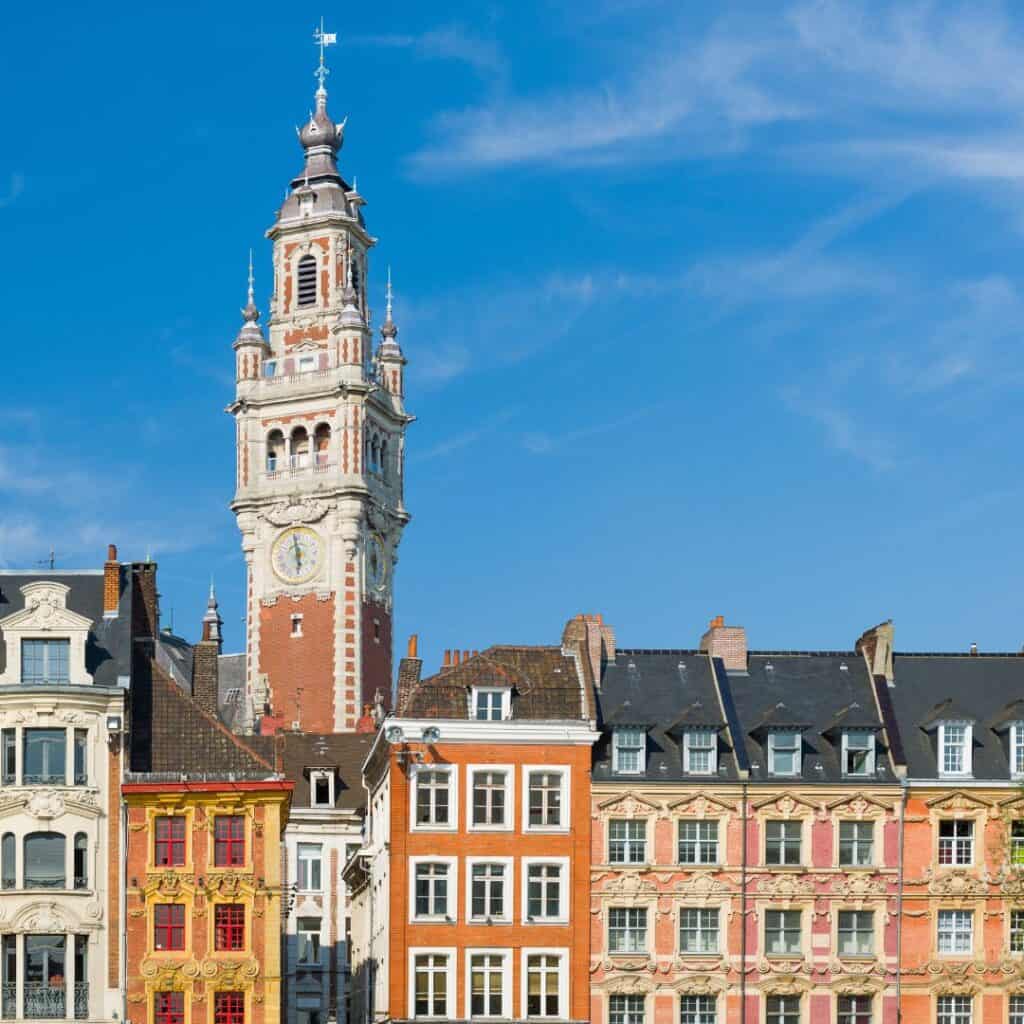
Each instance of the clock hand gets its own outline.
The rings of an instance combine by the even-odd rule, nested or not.
[[[293,547],[295,555],[297,568],[301,568],[302,552],[298,542],[297,536],[293,534]]]

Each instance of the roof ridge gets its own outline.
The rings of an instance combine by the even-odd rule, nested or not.
[[[169,690],[181,698],[187,700],[192,708],[212,725],[230,738],[234,745],[273,773],[277,774],[277,768],[246,744],[242,742],[239,736],[231,731],[217,718],[211,715],[196,702],[189,693],[184,692],[164,671],[153,659],[151,662],[154,673]]]

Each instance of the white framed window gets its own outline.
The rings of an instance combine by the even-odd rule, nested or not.
[[[513,858],[474,858],[466,858],[466,914],[469,921],[484,922],[489,921],[511,923],[513,910]]]
[[[938,863],[943,866],[956,866],[971,865],[974,860],[974,824],[972,820],[957,819],[940,821],[939,826],[938,853]]]
[[[545,1018],[568,1018],[568,951],[563,948],[524,948],[521,952],[521,1015],[528,1019]]]
[[[568,919],[568,885],[569,857],[547,858],[528,857],[521,860],[522,894],[522,919],[524,923],[538,924],[549,923],[566,923]]]
[[[457,857],[427,857],[409,857],[410,899],[410,919],[416,921],[430,920],[435,921],[454,921],[456,917],[456,899]]]
[[[768,955],[799,955],[802,951],[802,935],[801,912],[797,910],[769,910],[764,911],[765,950]]]
[[[310,807],[334,807],[334,773],[327,770],[315,770],[310,772]]]
[[[972,997],[967,995],[940,995],[937,999],[937,1024],[972,1024],[973,1008]]]
[[[716,997],[709,995],[680,995],[680,1024],[718,1024]]]
[[[465,989],[466,997],[465,1015],[467,1019],[512,1018],[512,974],[511,949],[466,949],[464,956],[466,979]]]
[[[938,911],[938,952],[945,954],[970,954],[973,949],[973,912],[968,910],[958,910],[949,909]]]
[[[802,824],[799,820],[774,820],[765,822],[765,865],[793,866],[801,864]]]
[[[1024,722],[1012,722],[1009,729],[1010,759],[1010,767],[1012,778],[1024,778]]]
[[[1024,866],[1024,820],[1011,821],[1010,834],[1010,863],[1016,867],[1020,867]]]
[[[298,638],[303,636],[303,616],[300,612],[290,615],[290,636],[294,638]]]
[[[875,771],[875,735],[873,731],[867,730],[847,730],[842,733],[842,774],[847,777],[867,777],[873,775]]]
[[[795,731],[784,731],[768,733],[768,770],[770,775],[777,776],[795,776],[800,774],[801,768],[801,750],[802,738],[800,733]]]
[[[413,766],[411,774],[413,795],[412,801],[413,815],[411,826],[413,830],[455,831],[458,823],[457,766],[429,764]]]
[[[679,950],[681,954],[713,954],[718,952],[720,947],[720,913],[718,908],[694,908],[684,907],[679,910]]]
[[[321,918],[299,917],[297,921],[297,963],[305,965],[319,965],[321,958]]]
[[[646,758],[646,731],[638,727],[620,727],[614,729],[612,735],[612,771],[619,774],[640,774],[644,771]]]
[[[719,860],[719,824],[717,820],[680,820],[678,828],[678,859],[680,864],[716,864]]]
[[[837,1000],[837,1024],[872,1024],[873,1020],[872,1009],[872,997],[864,995],[840,995]]]
[[[478,721],[503,721],[510,718],[510,707],[511,691],[507,688],[497,688],[475,687],[471,691],[471,717]]]
[[[523,769],[523,831],[568,831],[570,807],[569,766],[526,765]]]
[[[1024,910],[1020,909],[1011,909],[1010,913],[1009,928],[1009,944],[1010,952],[1015,954],[1024,953]]]
[[[1024,995],[1011,995],[1009,998],[1009,1024],[1024,1024]]]
[[[967,722],[945,722],[938,725],[938,762],[939,774],[943,776],[969,776],[972,771],[972,725]]]
[[[627,955],[645,953],[648,948],[648,909],[644,907],[613,907],[608,909],[608,931],[607,948],[610,954]]]
[[[322,848],[321,844],[299,843],[297,847],[297,881],[299,890],[307,892],[322,892]]]
[[[765,1020],[766,1024],[800,1024],[800,997],[795,995],[771,995],[767,997],[766,1004]]]
[[[838,826],[839,838],[839,865],[846,867],[858,867],[871,866],[874,862],[874,824],[869,821],[840,821]]]
[[[852,957],[873,955],[875,947],[874,912],[861,910],[840,910],[837,919],[837,946],[839,955]]]
[[[683,754],[683,771],[688,774],[707,775],[715,774],[718,770],[717,759],[717,732],[708,728],[701,730],[689,730],[684,733]]]
[[[467,776],[469,828],[475,831],[511,830],[513,825],[514,803],[514,767],[510,765],[487,765],[483,766],[469,766],[466,771]]]
[[[431,949],[414,947],[409,950],[409,1014],[411,1018],[451,1019],[455,1017],[455,974],[456,952],[454,948]]]
[[[644,864],[647,859],[647,823],[645,819],[611,819],[608,824],[608,858],[610,864]]]
[[[645,1024],[645,996],[634,994],[610,994],[608,1008],[608,1024]]]

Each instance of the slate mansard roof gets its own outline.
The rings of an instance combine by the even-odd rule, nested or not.
[[[560,647],[497,645],[487,649],[422,680],[400,679],[399,717],[416,718],[465,719],[469,713],[471,694],[474,687],[510,688],[511,693],[511,720],[588,720],[593,717],[592,704],[588,690],[582,683],[576,659],[563,653]]]
[[[1018,654],[899,654],[894,655],[894,683],[890,692],[906,752],[908,777],[918,779],[937,778],[936,726],[942,721],[966,721],[972,723],[973,761],[972,776],[977,779],[1006,780],[1011,778],[1006,727],[1011,721],[1024,721],[1024,709],[1018,704],[1024,697],[1024,657]]]
[[[52,571],[0,572],[0,620],[25,608],[25,599],[20,589],[31,582],[53,582],[69,587],[66,604],[68,610],[89,619],[92,623],[86,645],[86,670],[92,676],[94,685],[115,688],[128,688],[131,672],[131,591],[127,566],[122,565],[120,571],[120,592],[117,616],[104,617],[104,574],[102,569],[70,572]],[[6,645],[0,643],[0,673],[6,669]]]
[[[294,809],[310,808],[310,786],[311,770],[322,769],[334,771],[334,810],[358,812],[364,808],[366,801],[362,778],[362,766],[370,752],[375,733],[350,733],[328,734],[282,733],[277,736],[281,755],[281,767],[286,778],[294,781],[293,804]]]
[[[937,725],[945,721],[965,721],[972,725],[972,779],[1008,782],[1011,778],[1008,730],[1011,723],[1024,722],[1024,655],[894,654],[892,680],[870,673],[862,652],[748,652],[746,671],[726,670],[721,660],[699,650],[620,650],[604,670],[597,693],[603,737],[595,748],[594,780],[638,778],[612,773],[612,732],[618,727],[643,727],[647,736],[646,781],[709,781],[712,777],[684,773],[681,742],[686,730],[714,728],[718,736],[718,781],[785,781],[768,775],[768,732],[798,732],[801,737],[801,776],[803,783],[868,782],[842,776],[842,733],[849,730],[869,730],[876,734],[876,771],[871,783],[892,783],[903,773],[913,779],[938,779]]]
[[[767,735],[770,730],[799,732],[802,743],[802,780],[809,782],[833,782],[841,779],[841,729],[864,728],[882,730],[865,661],[859,654],[814,653],[802,654],[749,654],[747,673],[726,670],[720,659],[712,659],[706,652],[619,650],[613,663],[606,666],[598,695],[605,734],[595,750],[595,779],[616,778],[611,769],[611,732],[618,723],[642,725],[647,733],[646,779],[653,781],[707,780],[709,776],[687,775],[683,769],[681,738],[688,729],[714,729],[718,737],[718,781],[767,780]],[[884,750],[879,749],[879,782],[895,779]]]

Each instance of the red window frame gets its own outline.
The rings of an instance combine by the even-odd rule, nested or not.
[[[169,991],[165,992],[155,992],[154,997],[154,1016],[155,1024],[184,1024],[184,993],[177,991]]]
[[[244,996],[242,992],[217,992],[215,996],[214,1011],[214,1024],[244,1024]]]
[[[157,867],[172,866],[180,866],[185,864],[185,817],[178,815],[173,816],[159,816],[155,818],[155,830],[154,862]]]
[[[185,950],[185,906],[181,904],[156,904],[154,908],[154,951],[170,951]]]
[[[244,946],[245,914],[245,907],[241,904],[216,904],[215,909],[215,950],[220,951],[242,950]]]
[[[243,866],[245,862],[245,824],[243,815],[217,815],[214,824],[214,864],[218,867],[232,867]]]

